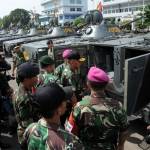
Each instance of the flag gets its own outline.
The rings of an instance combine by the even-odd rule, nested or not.
[[[101,0],[98,4],[96,9],[101,12],[102,12],[103,8],[103,7]]]

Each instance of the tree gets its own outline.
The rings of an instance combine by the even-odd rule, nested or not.
[[[139,15],[140,17],[144,17],[140,19],[142,20],[138,20],[136,24],[136,27],[140,29],[142,29],[146,28],[150,26],[150,5],[147,5],[144,10],[144,13],[142,13],[143,9],[141,7],[141,11]]]
[[[144,19],[145,17],[144,23],[148,26],[150,26],[150,5],[147,5],[144,10]]]
[[[10,16],[4,16],[2,20],[3,28],[5,29],[9,28],[9,27],[11,23]]]
[[[16,26],[19,25],[22,27],[27,26],[25,25],[29,24],[30,19],[30,15],[28,11],[23,9],[16,9],[12,11],[11,12],[9,16],[10,16],[10,21],[11,19],[12,24]]]
[[[3,20],[4,19],[0,18],[0,29],[4,28],[3,27]]]
[[[73,25],[78,27],[84,25],[85,23],[85,19],[80,17],[79,17],[75,19],[73,23]]]

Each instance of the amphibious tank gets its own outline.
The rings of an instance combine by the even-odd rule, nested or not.
[[[88,25],[84,30],[84,32],[81,38],[79,37],[62,38],[54,40],[54,47],[53,52],[56,66],[60,64],[63,60],[61,56],[64,49],[69,48],[75,49],[82,55],[87,59],[84,65],[82,65],[82,74],[86,76],[88,70],[91,66],[95,65],[105,70],[108,74],[110,78],[110,83],[107,88],[107,95],[122,102],[127,111],[129,116],[135,113],[144,107],[149,101],[149,97],[145,96],[144,99],[148,98],[144,102],[142,101],[143,91],[146,86],[150,85],[150,80],[146,77],[149,75],[147,70],[147,64],[150,61],[149,56],[150,44],[144,44],[150,36],[150,33],[142,33],[138,34],[130,33],[127,34],[119,32],[118,33],[119,29],[117,27],[113,27],[114,30],[118,32],[110,32],[112,31],[112,27],[110,28],[108,24],[102,19],[102,15],[98,12],[96,12],[94,17],[92,18],[89,13],[86,17]],[[46,41],[42,41],[38,43],[36,42],[28,44],[23,44],[23,49],[26,54],[27,58],[34,60],[37,62],[41,56],[47,54],[47,50]],[[145,81],[148,84],[144,85]]]

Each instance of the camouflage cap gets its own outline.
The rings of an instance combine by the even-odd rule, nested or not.
[[[40,64],[49,65],[53,65],[54,64],[54,60],[50,57],[46,55],[44,56],[42,56],[40,60]]]

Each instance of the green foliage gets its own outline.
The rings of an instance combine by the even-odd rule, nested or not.
[[[3,28],[5,29],[9,28],[9,27],[11,23],[10,16],[4,16],[2,20]]]
[[[0,29],[2,29],[3,25],[3,20],[4,19],[0,18]]]
[[[141,9],[141,11],[139,15],[140,16],[142,17],[143,15],[143,19],[142,19],[138,21],[137,20],[136,26],[137,28],[142,29],[146,28],[150,26],[150,5],[147,5],[144,9],[144,13],[142,13],[143,9]]]
[[[131,22],[130,24],[131,20],[125,20],[121,22],[120,25],[121,27],[122,25],[124,29],[131,30]]]
[[[80,17],[79,17],[75,19],[73,23],[74,26],[79,26],[85,24],[85,19]]]
[[[16,9],[12,11],[11,12],[9,16],[10,16],[10,21],[11,21],[13,25],[17,26],[19,23],[19,26],[23,26],[22,27],[28,24],[29,24],[30,18],[29,12],[23,9]]]
[[[145,8],[144,12],[144,16],[145,18],[144,23],[148,26],[150,26],[150,5],[147,5]]]

